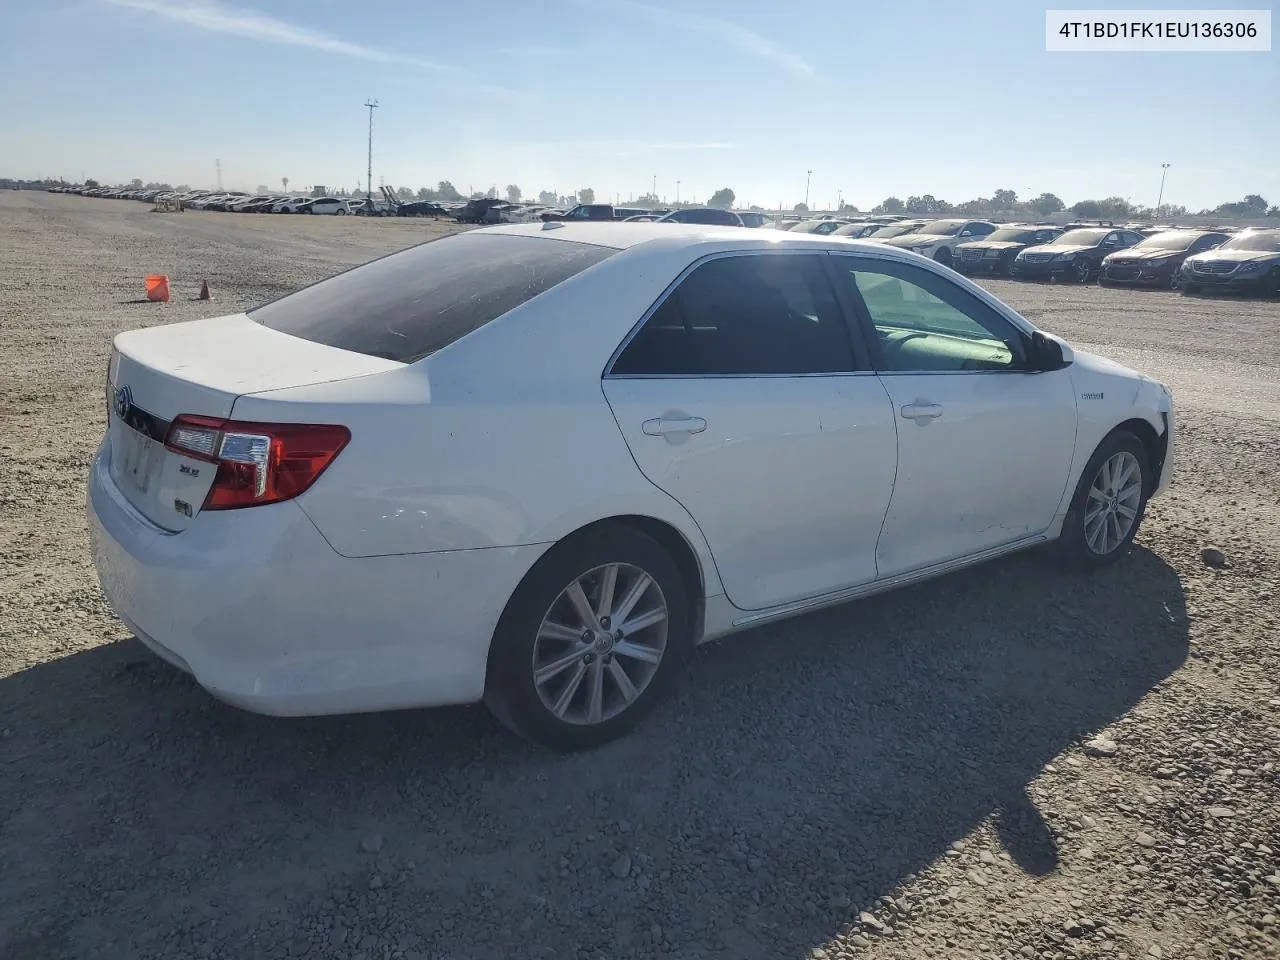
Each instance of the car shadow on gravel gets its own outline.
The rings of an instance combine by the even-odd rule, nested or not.
[[[992,868],[1041,875],[1057,869],[1057,846],[1026,787],[1057,754],[1122,716],[1182,663],[1189,647],[1182,588],[1173,569],[1141,546],[1109,571],[1065,576],[1036,554],[1010,558],[912,588],[761,629],[700,650],[673,695],[634,736],[590,754],[558,757],[527,746],[499,729],[480,707],[299,721],[257,717],[220,704],[131,640],[95,648],[0,679],[0,956],[209,957],[583,957],[797,957],[843,931],[866,909],[891,922],[880,901],[989,817],[1012,860]]]

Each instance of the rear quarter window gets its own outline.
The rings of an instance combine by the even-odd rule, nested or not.
[[[249,317],[267,327],[308,341],[410,364],[435,352],[617,252],[614,248],[546,238],[498,235],[475,232],[442,238],[375,260],[251,310]]]

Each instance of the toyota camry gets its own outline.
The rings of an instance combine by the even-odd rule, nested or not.
[[[107,431],[91,467],[87,496],[94,561],[109,603],[141,642],[223,700],[263,714],[312,715],[483,701],[518,734],[561,749],[593,746],[620,734],[653,707],[699,642],[934,576],[1045,543],[1071,565],[1096,567],[1124,556],[1150,499],[1171,482],[1171,393],[1156,380],[1066,345],[964,277],[909,251],[863,241],[715,227],[551,223],[484,228],[399,251],[241,314],[124,332],[115,339],[106,372]]]

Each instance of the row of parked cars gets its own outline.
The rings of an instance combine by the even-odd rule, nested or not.
[[[179,203],[182,208],[228,212],[253,213],[334,215],[417,216],[446,216],[449,211],[442,205],[430,202],[392,202],[387,199],[291,196],[287,195],[251,195],[239,192],[206,191],[196,190],[179,193],[175,191],[115,188],[54,187],[50,191],[113,199],[127,199],[157,203]]]
[[[1280,297],[1280,228],[1209,229],[1091,223],[1051,224],[999,224],[982,220],[949,219],[884,222],[885,218],[829,219],[781,221],[776,229],[864,239],[911,250],[967,274],[1004,276],[1022,279],[1175,289],[1191,294],[1210,289]]]

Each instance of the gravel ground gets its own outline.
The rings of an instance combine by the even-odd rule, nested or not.
[[[448,228],[428,222],[208,214],[159,215],[136,203],[7,191],[0,198],[0,958],[137,958],[881,958],[1274,957],[1280,954],[1280,587],[1280,304],[1183,298],[1173,294],[990,282],[996,293],[1045,327],[1159,376],[1175,389],[1180,419],[1176,486],[1151,510],[1132,555],[1105,574],[1065,576],[1031,553],[896,593],[783,623],[700,649],[675,695],[635,736],[587,756],[548,756],[503,733],[480,707],[300,721],[257,717],[220,704],[133,641],[103,603],[88,557],[82,499],[87,465],[104,425],[103,377],[110,336],[128,328],[232,311]],[[166,306],[137,302],[147,272],[169,273],[176,299]],[[1209,544],[1226,554],[1222,569],[1202,561]],[[207,278],[217,300],[190,301]]]

